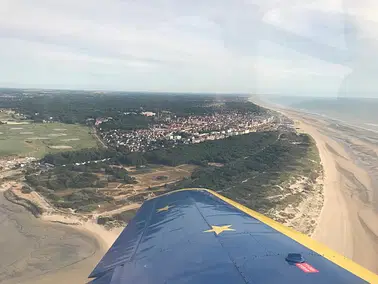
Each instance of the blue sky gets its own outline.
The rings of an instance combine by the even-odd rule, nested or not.
[[[186,1],[164,0],[54,0],[1,0],[0,17],[0,86],[13,87],[60,88],[144,91],[240,93],[271,93],[276,94],[336,96],[342,92],[366,93],[374,97],[378,86],[373,75],[378,69],[375,65],[378,51],[376,40],[378,33],[376,22],[378,3],[372,0],[318,0],[310,1],[288,0],[281,1],[277,0],[242,1],[238,0],[190,0]]]

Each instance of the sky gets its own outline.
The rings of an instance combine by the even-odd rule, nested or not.
[[[307,1],[291,0],[181,0],[0,0],[0,87],[7,87],[141,91],[234,93],[338,96],[359,95],[378,97],[378,84],[373,76],[378,68],[378,30],[377,26],[378,2],[374,0],[311,0]]]

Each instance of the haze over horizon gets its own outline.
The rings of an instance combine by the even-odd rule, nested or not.
[[[93,2],[88,0],[78,2],[72,0],[58,1],[4,0],[0,12],[0,86],[21,88],[81,89],[119,91],[132,91],[283,94],[318,96],[354,96],[377,97],[378,86],[373,76],[377,70],[376,60],[378,53],[376,20],[378,4],[371,0],[365,0],[354,3],[349,0],[320,0],[304,3],[295,0],[279,1],[225,1],[186,1],[179,4],[172,0],[160,1],[124,1],[118,0]]]

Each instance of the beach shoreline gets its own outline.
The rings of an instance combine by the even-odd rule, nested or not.
[[[121,233],[124,228],[113,228],[112,230],[108,230],[104,227],[98,224],[93,220],[84,221],[74,217],[69,217],[58,214],[52,214],[48,215],[46,214],[41,216],[42,222],[49,223],[59,223],[63,226],[71,228],[95,240],[97,248],[94,254],[88,259],[84,259],[76,263],[69,267],[65,267],[55,272],[38,277],[35,282],[26,282],[29,284],[68,283],[66,279],[71,279],[69,283],[87,283],[91,280],[88,277],[91,272],[95,267]]]
[[[90,234],[95,238],[98,243],[100,248],[103,252],[105,254],[115,241],[123,230],[125,227],[115,227],[108,230],[104,226],[97,224],[96,219],[83,220],[83,218],[78,217],[74,216],[70,216],[59,214],[44,214],[40,217],[44,222],[48,222],[59,223],[72,227],[83,232],[86,232]]]
[[[30,213],[30,208],[23,206],[8,199],[2,195],[11,189],[3,184],[0,188],[0,216],[10,221],[1,223],[3,237],[10,248],[17,244],[20,249],[3,250],[3,258],[0,264],[0,282],[6,284],[23,283],[27,284],[72,283],[88,283],[88,276],[120,234],[124,228],[119,227],[108,230],[104,226],[98,225],[95,218],[84,218],[80,216],[62,214],[55,212],[45,212],[37,216]],[[38,257],[39,254],[44,255],[49,255],[48,259]],[[11,245],[14,240],[15,244]]]
[[[311,237],[374,272],[378,272],[378,216],[374,209],[373,205],[378,195],[375,191],[375,185],[369,174],[359,163],[348,149],[348,145],[344,143],[349,134],[343,129],[332,129],[328,126],[333,122],[327,118],[291,109],[285,109],[274,106],[263,105],[258,102],[257,104],[280,113],[293,120],[296,131],[310,135],[316,143],[323,169],[323,175],[318,184],[323,188],[314,193],[314,199],[308,200],[300,209],[295,208],[299,213],[294,224],[289,224],[297,230],[305,218],[313,222],[315,228],[312,232]],[[98,224],[96,216],[81,216],[77,214],[62,213],[51,207],[36,191],[29,195],[32,196],[39,206],[43,207],[44,211],[39,217],[39,222],[47,225],[65,227],[69,230],[78,232],[95,243],[92,247],[93,253],[66,267],[60,268],[23,282],[27,284],[48,283],[83,283],[89,274],[114,242],[122,231],[123,227],[114,228],[110,230]],[[311,207],[313,200],[320,202],[319,195],[323,195],[318,212],[316,207]],[[347,142],[362,145],[356,137],[352,137]],[[16,192],[22,196],[20,189]],[[17,282],[8,282],[12,284]]]
[[[315,116],[296,110],[264,106],[280,113],[293,120],[296,129],[311,136],[316,142],[324,172],[323,190],[324,198],[324,203],[317,221],[317,225],[311,237],[374,272],[378,273],[378,216],[374,207],[377,187],[372,180],[371,172],[362,167],[356,157],[351,155],[352,150],[348,148],[351,142],[358,144],[357,138],[346,132],[342,129],[332,129],[328,126],[332,123],[324,117]]]

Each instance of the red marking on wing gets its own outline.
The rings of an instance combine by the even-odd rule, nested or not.
[[[307,263],[297,263],[296,266],[306,273],[318,273],[319,271],[309,264]]]

